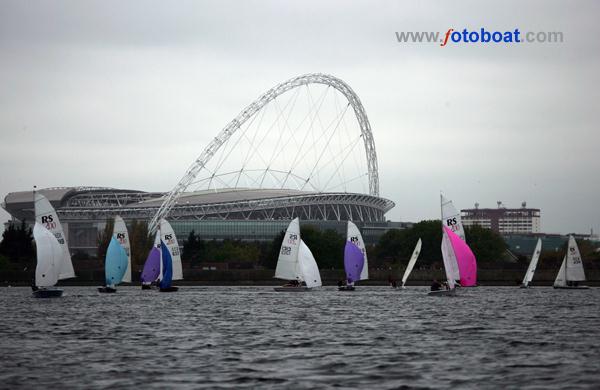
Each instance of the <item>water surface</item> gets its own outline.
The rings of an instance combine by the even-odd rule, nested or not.
[[[425,288],[416,287],[403,291],[380,287],[360,287],[354,292],[339,292],[330,287],[308,293],[276,293],[269,287],[183,287],[179,292],[170,294],[124,286],[115,294],[100,294],[92,287],[65,287],[65,296],[60,299],[34,299],[27,288],[1,288],[0,388],[7,388],[175,388],[398,388],[600,388],[600,289],[571,291],[540,288],[485,287],[465,289],[456,297],[427,297]]]

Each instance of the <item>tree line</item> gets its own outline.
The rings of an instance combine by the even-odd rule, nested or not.
[[[179,241],[183,245],[182,260],[191,267],[199,267],[207,263],[228,263],[229,268],[247,269],[252,268],[275,269],[285,231],[281,231],[271,242],[251,242],[231,239],[221,240],[205,240],[193,231],[185,239]],[[422,248],[417,265],[421,268],[442,268],[441,241],[442,237],[441,222],[437,220],[427,220],[414,224],[411,228],[402,230],[392,229],[383,234],[375,245],[366,246],[370,268],[397,268],[405,266],[419,238],[422,238]],[[474,226],[465,228],[466,240],[476,256],[479,267],[492,269],[505,268],[520,269],[526,267],[529,261],[529,256],[511,256],[507,250],[507,246],[501,235],[489,229]],[[343,256],[345,237],[333,230],[321,230],[309,224],[303,224],[301,228],[301,236],[315,257],[321,269],[343,269]],[[0,269],[8,267],[12,264],[35,262],[35,248],[31,230],[24,222],[17,224],[10,222],[2,235],[0,246]],[[137,272],[142,268],[148,253],[154,242],[154,237],[149,234],[146,222],[131,221],[128,225],[132,257],[133,270]],[[600,268],[600,252],[591,242],[584,240],[577,241],[586,268]],[[558,268],[566,251],[566,242],[560,251],[543,251],[540,258],[539,268]],[[112,235],[114,220],[109,220],[98,236],[98,260],[103,260]],[[73,260],[89,259],[90,257],[81,253],[74,253]]]

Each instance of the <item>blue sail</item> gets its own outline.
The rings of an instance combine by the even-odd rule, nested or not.
[[[105,286],[115,286],[121,282],[128,266],[128,257],[126,251],[114,237],[112,237],[107,250],[105,261]]]
[[[159,284],[159,288],[163,289],[171,287],[172,281],[173,272],[172,268],[172,258],[168,248],[166,244],[161,240],[161,245],[163,273],[162,278]]]

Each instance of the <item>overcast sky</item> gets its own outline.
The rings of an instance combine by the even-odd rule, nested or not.
[[[381,195],[397,203],[387,218],[405,221],[439,218],[439,190],[459,207],[496,207],[496,200],[517,208],[523,201],[542,210],[542,231],[559,233],[600,231],[600,139],[598,121],[600,110],[600,2],[479,2],[412,1],[408,2],[240,1],[12,1],[0,0],[0,198],[10,192],[39,187],[90,185],[158,191],[170,190],[211,139],[245,106],[273,85],[297,75],[314,72],[330,73],[346,81],[360,96],[370,120],[379,158]],[[398,44],[395,31],[441,31],[483,27],[489,30],[560,31],[565,35],[563,44],[471,45]],[[9,216],[1,210],[0,217],[4,222]]]

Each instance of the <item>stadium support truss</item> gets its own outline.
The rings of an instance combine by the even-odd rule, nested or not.
[[[297,87],[310,84],[323,84],[334,88],[345,96],[353,110],[359,125],[366,153],[369,185],[369,195],[379,197],[379,184],[377,158],[374,142],[369,121],[361,101],[351,87],[343,81],[333,76],[319,73],[313,73],[296,77],[286,81],[270,89],[241,111],[208,145],[190,167],[183,177],[165,198],[162,204],[150,222],[149,227],[150,231],[154,232],[160,220],[168,215],[180,196],[195,179],[198,174],[227,140],[249,119],[269,103],[281,95]],[[383,219],[382,215],[373,219]]]

